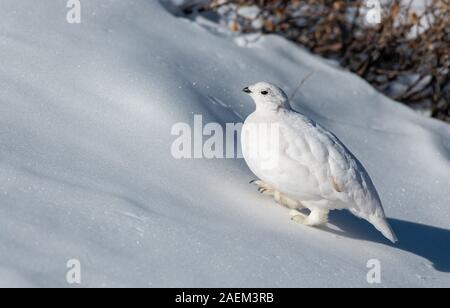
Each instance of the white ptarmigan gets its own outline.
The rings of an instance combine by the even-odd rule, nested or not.
[[[336,209],[347,209],[356,216],[368,221],[387,238],[395,243],[397,238],[387,221],[379,196],[373,183],[363,166],[335,135],[305,116],[291,109],[288,97],[278,86],[262,82],[245,88],[243,91],[249,94],[256,104],[256,110],[245,121],[241,135],[243,155],[250,169],[260,180],[254,181],[262,193],[274,196],[276,201],[292,209],[291,214],[293,220],[308,226],[317,226],[327,223],[329,211]],[[310,209],[310,214],[306,216],[297,210],[303,208]]]

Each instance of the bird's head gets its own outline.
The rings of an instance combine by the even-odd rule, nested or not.
[[[249,95],[254,101],[256,105],[257,110],[277,111],[281,108],[290,109],[289,100],[287,96],[282,89],[275,85],[265,82],[260,82],[253,85],[247,87],[242,90]]]

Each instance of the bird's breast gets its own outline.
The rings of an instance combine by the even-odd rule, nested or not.
[[[255,175],[278,190],[286,192],[316,192],[318,184],[316,176],[311,169],[311,165],[308,161],[308,153],[290,153],[290,151],[298,151],[298,147],[292,147],[292,140],[288,140],[285,135],[284,128],[281,123],[270,119],[252,119],[244,123],[241,139],[242,143],[243,156],[250,169]],[[301,157],[306,158],[304,163],[292,159],[292,156]],[[296,142],[302,142],[302,135],[296,136]],[[302,186],[298,185],[302,182]]]

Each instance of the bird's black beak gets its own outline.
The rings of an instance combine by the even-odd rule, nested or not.
[[[250,89],[247,87],[246,87],[243,89],[243,93],[244,92],[248,94],[252,93]]]

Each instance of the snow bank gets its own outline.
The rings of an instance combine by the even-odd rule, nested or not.
[[[95,0],[82,2],[82,24],[67,24],[65,1],[3,0],[0,15],[0,197],[0,286],[66,286],[66,262],[74,257],[82,263],[82,286],[237,287],[366,286],[367,260],[377,258],[382,264],[382,286],[448,286],[450,282],[450,192],[450,126],[422,117],[380,95],[361,79],[275,36],[238,40],[205,21],[199,23],[175,17],[157,1],[143,0],[129,1]],[[179,122],[192,123],[194,114],[201,114],[205,122],[238,122],[253,110],[252,102],[240,91],[245,86],[261,80],[277,83],[290,92],[309,71],[315,72],[295,99],[295,107],[335,131],[366,166],[378,188],[391,223],[401,242],[393,247],[368,224],[343,212],[333,213],[329,227],[320,230],[303,227],[289,221],[287,211],[260,195],[248,183],[253,177],[243,161],[238,159],[206,160],[174,160],[169,150],[175,137],[170,134],[172,126]]]

